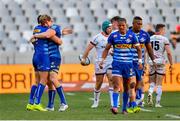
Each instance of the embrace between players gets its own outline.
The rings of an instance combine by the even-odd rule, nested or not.
[[[109,83],[109,90],[111,106],[111,110],[113,114],[118,114],[119,100],[120,96],[119,91],[123,89],[123,95],[122,114],[133,113],[140,112],[140,107],[144,105],[144,96],[143,83],[142,79],[144,67],[146,63],[145,54],[146,50],[148,52],[150,59],[149,58],[150,66],[150,86],[149,90],[147,104],[152,105],[153,103],[152,98],[152,94],[154,90],[155,84],[157,87],[156,94],[157,92],[155,107],[163,107],[160,105],[160,101],[162,93],[162,82],[165,72],[164,51],[166,50],[169,62],[170,62],[170,69],[172,69],[172,56],[169,47],[169,42],[167,38],[163,36],[165,33],[165,26],[162,24],[156,24],[156,35],[154,35],[150,38],[149,34],[142,29],[142,18],[138,16],[134,17],[132,24],[132,26],[128,31],[127,26],[126,19],[115,16],[109,21],[104,21],[102,24],[102,32],[98,34],[91,40],[84,53],[81,60],[81,65],[86,65],[86,59],[91,49],[95,46],[97,54],[95,64],[96,84],[94,90],[94,100],[92,108],[97,108],[99,104],[100,90],[105,74],[107,75]]]

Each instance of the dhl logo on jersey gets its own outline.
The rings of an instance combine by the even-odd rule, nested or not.
[[[38,33],[42,30],[39,29],[34,29],[33,33]]]
[[[145,44],[140,44],[141,49],[142,48],[145,48]],[[135,45],[133,45],[133,48],[135,48]]]
[[[115,48],[123,48],[121,49],[131,48],[132,46],[132,44],[117,44],[116,43]]]

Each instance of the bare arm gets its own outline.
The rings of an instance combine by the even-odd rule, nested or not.
[[[56,44],[61,45],[63,41],[62,40],[62,39],[56,36],[52,36],[51,38],[48,38],[56,43]]]
[[[74,31],[70,28],[64,28],[62,31],[62,35],[66,35],[74,33],[72,32]]]
[[[173,63],[171,51],[169,45],[165,45],[165,49],[167,53],[167,55],[170,65],[174,64]]]
[[[152,43],[148,43],[144,46],[146,46],[146,51],[147,49],[148,54],[152,61],[155,59],[153,51],[151,44]]]
[[[49,29],[45,32],[44,32],[37,34],[34,35],[35,38],[51,38],[53,35],[54,37],[56,33],[55,30],[51,29]]]
[[[87,57],[89,53],[92,49],[94,46],[93,44],[89,43],[84,53],[82,58],[85,60]]]
[[[135,44],[135,47],[137,51],[138,57],[139,69],[143,69],[142,62],[142,52],[141,48],[139,44]]]
[[[111,44],[107,43],[107,44],[102,54],[102,59],[100,63],[99,62],[99,66],[102,70],[103,67],[103,65],[105,58],[106,58],[111,47]]]
[[[107,56],[109,51],[111,47],[111,44],[108,43],[105,48],[102,54],[102,60],[104,61]]]

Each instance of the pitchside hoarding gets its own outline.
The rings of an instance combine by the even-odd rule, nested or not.
[[[0,93],[29,93],[31,85],[35,83],[34,71],[32,65],[0,65]],[[61,82],[63,86],[65,91],[92,91],[94,87],[95,82],[94,65],[92,64],[88,66],[82,66],[79,64],[62,64],[60,70],[59,77],[59,81]],[[180,91],[180,64],[175,64],[172,72],[169,72],[167,64],[167,69],[165,78],[163,82],[163,91]],[[145,87],[146,91],[149,85],[148,82],[148,73],[146,73],[144,77]],[[102,86],[102,90],[104,90],[104,91],[108,89],[108,85],[106,77]]]

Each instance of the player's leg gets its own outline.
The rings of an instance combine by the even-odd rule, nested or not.
[[[33,110],[34,110],[34,106],[32,105],[34,105],[35,95],[37,88],[38,85],[40,81],[39,73],[36,71],[35,72],[35,83],[36,84],[32,85],[30,94],[29,98],[29,102],[26,107],[26,109],[30,111]]]
[[[128,88],[129,92],[130,104],[131,107],[128,109],[127,110],[128,113],[135,113],[140,111],[140,109],[137,105],[136,100],[136,94],[135,90],[136,82],[136,77],[134,76],[133,76],[128,79],[129,81],[128,86],[129,90]]]
[[[109,87],[108,91],[109,93],[111,106],[113,106],[113,88],[112,75],[112,69],[108,69],[107,71],[107,75],[106,73],[108,79]]]
[[[155,86],[156,78],[156,73],[153,67],[154,66],[150,66],[149,75],[149,86],[147,100],[147,104],[150,106],[154,105],[153,104],[153,94]]]
[[[96,81],[94,91],[94,95],[93,106],[92,104],[91,108],[97,108],[99,104],[100,90],[101,86],[103,82],[104,76],[104,74],[96,74]]]
[[[65,111],[68,107],[66,99],[64,93],[63,88],[59,81],[58,80],[58,73],[54,71],[51,71],[50,74],[50,79],[54,85],[56,89],[58,96],[59,94],[60,102],[60,106],[59,111]]]
[[[127,114],[127,108],[129,96],[128,87],[128,80],[124,78],[123,81],[123,91],[124,89],[123,93],[123,97],[122,95],[123,99],[122,108],[122,112],[123,114]]]
[[[48,88],[48,104],[46,108],[48,111],[54,111],[54,101],[56,93],[55,87],[54,86],[52,82],[53,81],[48,80],[47,84]]]
[[[112,110],[111,108],[112,113],[117,114],[118,112],[118,103],[119,91],[120,83],[122,83],[123,79],[121,75],[117,75],[113,74],[112,78],[113,82],[113,90],[114,88],[113,97],[113,105]]]
[[[156,88],[157,86],[156,93],[156,100],[155,107],[162,107],[160,104],[162,93],[162,83],[164,79],[165,75],[165,66],[163,65],[159,65],[157,70],[156,79]]]
[[[34,108],[39,111],[47,111],[47,110],[43,108],[41,104],[41,100],[45,87],[47,83],[48,75],[48,71],[39,71],[40,79],[40,83],[38,84],[37,91],[35,96],[36,100],[35,98],[35,103]]]
[[[52,57],[50,58],[51,64],[51,68],[50,77],[49,75],[50,80],[53,84],[56,89],[58,95],[60,100],[60,106],[59,111],[65,111],[68,107],[68,106],[64,93],[63,88],[59,81],[58,80],[58,74],[61,62],[61,59],[60,58],[56,58]]]

